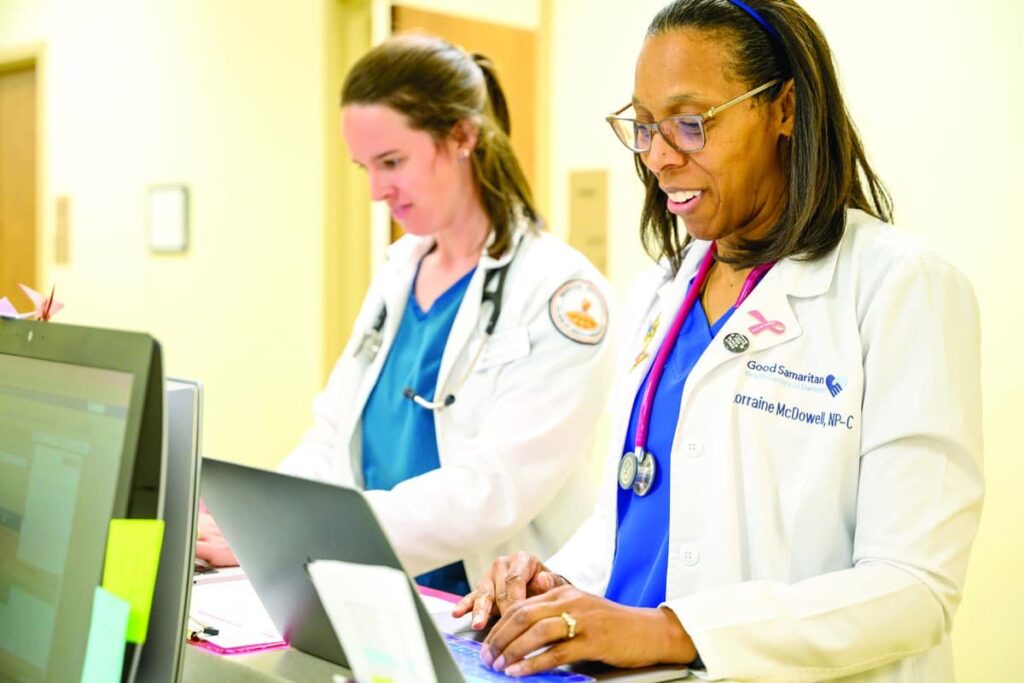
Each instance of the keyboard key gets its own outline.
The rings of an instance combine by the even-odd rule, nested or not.
[[[512,680],[524,683],[591,683],[596,680],[591,677],[566,670],[556,669],[520,678],[512,678],[485,666],[480,659],[481,643],[451,634],[444,634],[447,646],[452,653],[460,670],[469,683],[497,681],[503,681],[507,683]]]

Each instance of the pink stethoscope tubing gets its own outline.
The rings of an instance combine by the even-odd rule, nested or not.
[[[634,445],[634,452],[638,458],[642,458],[646,451],[651,416],[655,395],[668,358],[677,341],[682,327],[698,297],[715,258],[718,246],[713,242],[705,255],[689,288],[682,304],[656,355],[641,402]],[[735,304],[736,309],[740,306],[774,264],[764,263],[754,267],[745,280]]]

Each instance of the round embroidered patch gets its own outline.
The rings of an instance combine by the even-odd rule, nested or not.
[[[556,290],[549,301],[549,312],[551,320],[558,331],[571,340],[579,343],[592,345],[600,343],[603,339],[607,330],[608,320],[608,307],[603,295],[592,282],[580,279],[567,281]]]

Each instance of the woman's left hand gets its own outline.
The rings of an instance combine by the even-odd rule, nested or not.
[[[213,567],[227,567],[238,566],[238,561],[224,538],[222,533],[213,518],[204,507],[199,511],[198,530],[196,545],[196,557],[205,561]]]
[[[485,640],[480,654],[484,663],[511,676],[524,676],[580,660],[600,661],[616,667],[631,668],[663,663],[689,663],[697,656],[694,644],[673,612],[666,608],[636,608],[624,606],[566,585],[523,601],[508,611],[494,626]],[[545,646],[551,646],[545,652],[526,659],[527,655]],[[574,622],[574,634],[570,632],[570,624]]]

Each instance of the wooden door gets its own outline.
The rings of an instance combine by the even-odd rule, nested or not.
[[[394,33],[415,30],[423,31],[440,37],[470,52],[483,54],[493,61],[508,104],[511,124],[511,139],[512,145],[531,187],[535,189],[538,156],[536,128],[537,88],[537,37],[535,31],[394,5],[392,9],[392,28]],[[402,235],[400,227],[392,222],[392,240]]]
[[[0,297],[8,295],[19,309],[24,309],[27,304],[16,285],[21,282],[38,289],[36,273],[37,245],[36,188],[37,163],[36,156],[36,75],[34,66],[5,70],[0,66]]]

